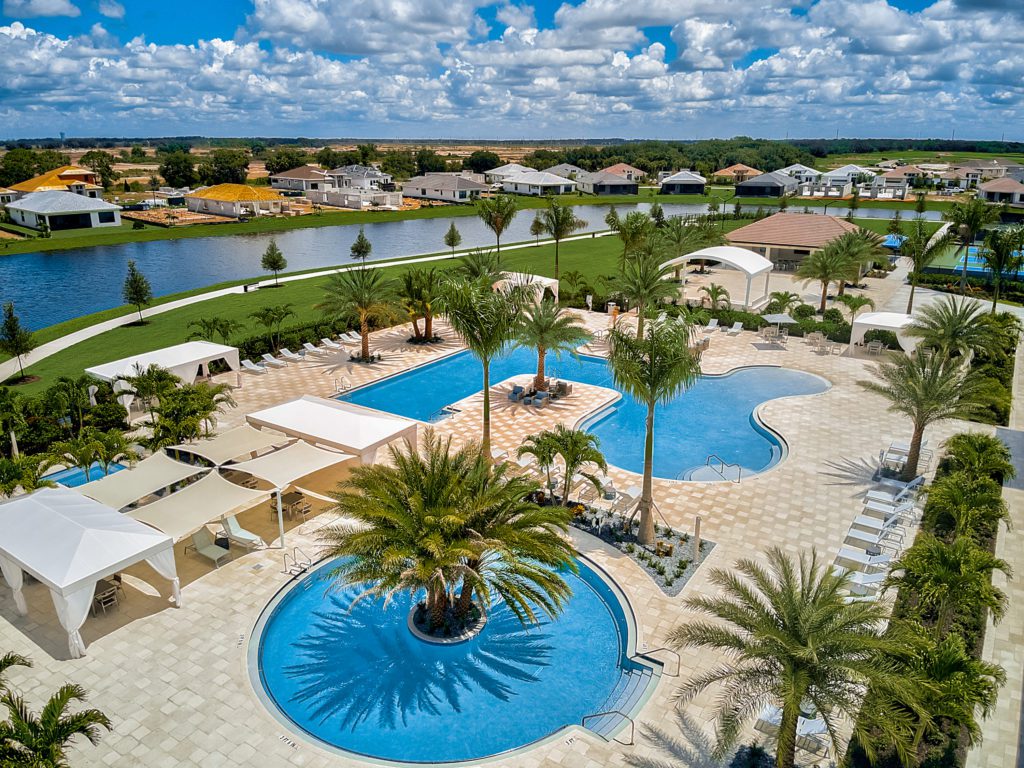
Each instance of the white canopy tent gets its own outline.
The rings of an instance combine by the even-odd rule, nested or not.
[[[22,591],[24,571],[49,587],[60,623],[67,633],[71,657],[78,658],[85,654],[85,645],[79,631],[87,617],[98,581],[142,560],[146,561],[163,577],[171,581],[175,604],[180,607],[181,598],[171,538],[67,487],[40,490],[0,504],[0,568],[7,583],[13,590],[17,610],[24,615],[28,611]]]
[[[126,391],[129,386],[121,380],[125,377],[135,376],[154,365],[166,369],[187,383],[192,384],[200,372],[207,373],[209,363],[223,359],[232,370],[238,370],[240,366],[238,348],[205,341],[189,341],[181,344],[88,368],[84,371],[93,377],[112,383],[116,391],[125,392],[118,397],[127,408],[135,397]]]
[[[664,263],[662,267],[675,267],[685,270],[686,264],[692,260],[716,261],[732,267],[745,274],[747,279],[746,291],[743,306],[743,310],[748,310],[752,305],[751,294],[753,278],[765,274],[764,292],[756,301],[760,302],[768,298],[770,274],[773,269],[772,262],[754,251],[734,246],[712,246],[675,258]]]
[[[167,450],[192,454],[203,458],[218,466],[224,465],[233,459],[245,456],[249,458],[258,451],[289,442],[293,439],[260,431],[248,425],[243,425],[219,434],[212,438],[173,446]]]
[[[119,509],[192,476],[207,472],[208,468],[191,465],[174,460],[161,451],[159,451],[130,468],[83,485],[78,489],[82,494],[114,509]]]
[[[297,399],[246,415],[248,423],[259,429],[269,429],[316,444],[358,456],[363,464],[373,464],[378,448],[404,437],[415,443],[418,422],[378,411],[343,402],[306,395]]]
[[[551,291],[557,303],[559,295],[559,280],[529,273],[509,272],[502,272],[502,278],[492,285],[492,289],[498,291],[505,291],[518,286],[527,286],[533,291],[535,303],[542,301],[546,290]]]
[[[909,354],[914,352],[920,340],[919,338],[906,333],[906,329],[913,321],[913,316],[904,313],[882,312],[868,312],[855,317],[851,332],[850,347],[851,355],[855,344],[862,342],[867,331],[873,329],[889,331],[895,334],[902,349]]]
[[[269,498],[269,492],[245,488],[235,484],[213,471],[194,483],[165,497],[126,513],[130,517],[162,531],[176,541],[196,531],[206,524],[253,505],[259,500]]]

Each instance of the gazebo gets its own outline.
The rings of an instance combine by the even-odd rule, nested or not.
[[[559,280],[529,273],[509,272],[504,272],[501,279],[495,282],[492,287],[496,291],[505,291],[518,286],[527,286],[535,293],[534,300],[538,303],[542,301],[546,291],[550,291],[557,303],[559,295]]]
[[[746,278],[746,288],[743,309],[748,310],[752,305],[751,295],[753,278],[765,274],[764,293],[755,301],[758,305],[768,298],[770,274],[773,268],[772,262],[764,257],[752,251],[734,246],[711,246],[667,261],[662,266],[684,269],[688,262],[694,260],[713,261],[725,264],[745,274]]]
[[[910,314],[887,312],[869,312],[856,317],[852,326],[849,350],[853,350],[855,345],[863,341],[866,332],[873,329],[889,331],[895,334],[902,349],[909,354],[914,352],[920,340],[918,337],[907,334],[905,329],[913,322],[913,318]]]

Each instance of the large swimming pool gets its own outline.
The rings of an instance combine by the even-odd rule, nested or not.
[[[406,626],[412,598],[402,594],[386,606],[379,600],[354,601],[360,587],[336,588],[327,576],[332,560],[291,586],[267,612],[250,651],[250,670],[277,715],[319,741],[338,749],[389,761],[438,762],[469,760],[494,755],[527,745],[568,726],[579,725],[585,716],[616,708],[630,714],[642,704],[658,668],[628,659],[635,641],[620,593],[581,560],[578,575],[563,573],[573,592],[562,615],[525,630],[507,608],[495,607],[479,636],[454,645],[435,645],[416,638]],[[596,729],[623,725],[621,717],[617,722],[587,722]]]
[[[776,463],[782,454],[779,438],[758,424],[753,414],[759,404],[780,397],[823,393],[830,385],[818,376],[785,368],[761,366],[741,369],[724,376],[704,376],[688,391],[656,409],[654,475],[669,479],[722,479],[702,471],[711,456],[742,468],[743,476],[762,471]],[[461,352],[441,360],[347,393],[338,399],[424,421],[435,421],[445,416],[445,407],[480,390],[482,375],[481,364],[468,352]],[[614,405],[588,420],[583,426],[601,439],[601,449],[611,464],[639,474],[643,469],[646,407],[625,393]],[[607,362],[598,357],[565,355],[560,359],[548,358],[549,376],[615,389]],[[491,364],[492,385],[517,374],[533,373],[537,363],[533,350],[518,348]]]

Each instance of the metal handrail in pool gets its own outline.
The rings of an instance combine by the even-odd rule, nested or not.
[[[741,482],[742,468],[740,464],[736,463],[729,463],[716,454],[710,454],[706,460],[706,466],[719,474],[725,480],[738,484]],[[727,468],[736,468],[736,476],[735,480],[727,477],[724,471]],[[712,459],[716,459],[721,465],[721,470],[714,466]]]
[[[628,658],[631,660],[645,659],[655,661],[662,665],[663,674],[669,677],[678,677],[681,667],[681,655],[672,648],[662,646],[657,648],[635,653]],[[672,655],[676,660],[676,670],[674,674],[669,674],[665,669],[664,664],[653,657],[653,653],[666,652]]]
[[[630,725],[630,739],[628,743],[619,741],[619,738],[609,739],[602,734],[596,731],[591,731],[606,741],[615,741],[623,745],[632,746],[635,744],[635,722],[632,717],[618,710],[609,710],[584,716],[581,721],[581,726],[586,728],[586,722],[591,719],[604,716],[613,715],[618,715],[628,721]]]

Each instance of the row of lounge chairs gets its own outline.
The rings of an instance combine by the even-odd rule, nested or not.
[[[286,347],[279,350],[280,359],[269,353],[262,354],[262,362],[255,363],[251,360],[247,359],[241,361],[241,365],[244,370],[256,374],[266,374],[270,368],[283,368],[290,362],[302,362],[308,355],[323,356],[335,352],[342,352],[347,351],[346,345],[355,345],[361,342],[361,336],[353,331],[337,336],[341,343],[323,337],[319,347],[309,342],[304,342],[302,350],[297,354]]]
[[[734,322],[732,326],[728,329],[723,326],[719,326],[718,319],[713,317],[704,329],[705,333],[710,333],[719,330],[725,331],[728,335],[733,336],[738,335],[743,329],[743,323],[739,321]]]
[[[190,542],[185,548],[186,552],[193,551],[198,555],[211,561],[218,569],[222,561],[230,559],[232,550],[217,543],[208,526],[204,526],[191,535]],[[242,527],[235,515],[228,515],[221,520],[221,527],[220,536],[232,543],[243,547],[247,550],[263,549],[267,544],[258,535]]]

